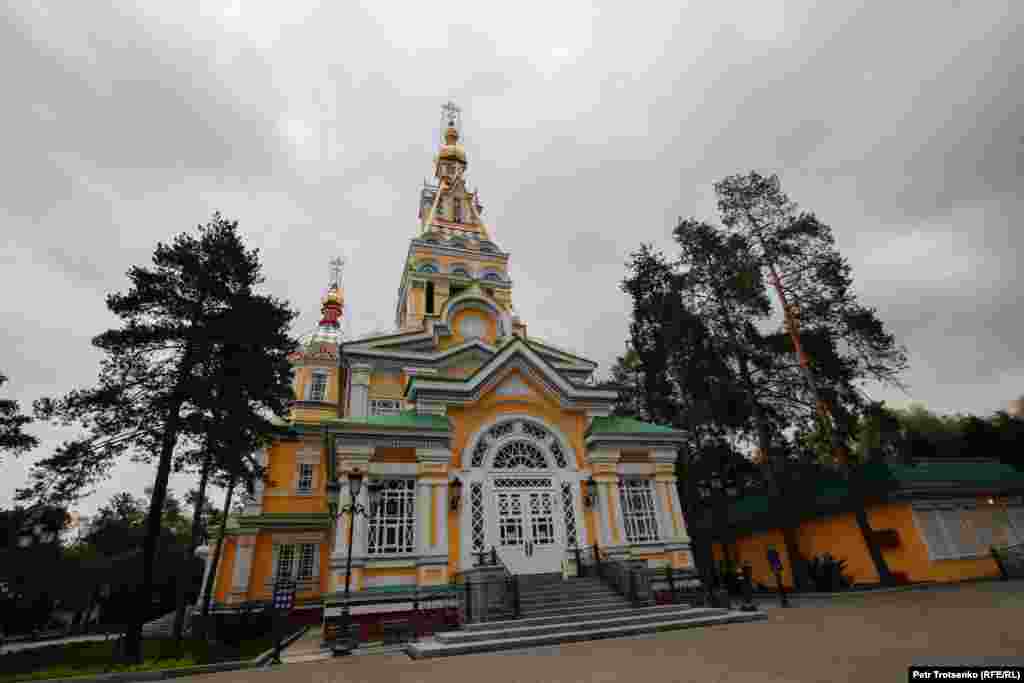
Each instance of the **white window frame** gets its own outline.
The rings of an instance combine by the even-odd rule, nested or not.
[[[315,584],[319,577],[319,543],[304,542],[302,543],[283,543],[274,545],[274,567],[271,585],[282,579],[291,579],[300,584]],[[304,571],[308,567],[308,574]]]
[[[310,543],[298,544],[298,561],[296,567],[296,579],[299,581],[311,581],[317,576],[316,558],[317,559],[316,545]]]
[[[620,477],[618,486],[620,507],[627,544],[633,544],[655,542],[659,540],[659,532],[657,502],[651,480],[632,477]]]
[[[311,494],[313,491],[315,474],[314,465],[309,463],[299,463],[297,467],[296,492],[300,494]],[[308,477],[304,476],[308,473]]]
[[[383,486],[367,524],[367,555],[377,556],[410,555],[416,552],[417,499],[416,480],[412,478],[388,478],[380,481]]]
[[[312,373],[309,386],[308,395],[308,401],[321,402],[326,401],[328,376],[326,372],[318,371]],[[320,396],[317,398],[315,389],[319,386],[321,390]],[[318,384],[318,380],[322,382],[322,386]]]
[[[370,415],[397,415],[401,413],[402,407],[402,401],[399,399],[370,399]]]

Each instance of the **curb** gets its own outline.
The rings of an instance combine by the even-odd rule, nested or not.
[[[160,670],[119,672],[90,676],[82,676],[66,678],[30,680],[24,683],[130,683],[150,681],[156,681],[188,676],[247,669],[254,669],[266,666],[273,656],[274,648],[271,648],[253,659],[222,662],[211,664]],[[282,641],[282,651],[289,645],[302,636],[310,627],[306,625]]]

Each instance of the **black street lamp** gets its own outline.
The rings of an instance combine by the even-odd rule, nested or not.
[[[327,485],[327,495],[329,508],[333,517],[339,519],[347,513],[350,517],[346,565],[346,575],[343,606],[340,625],[347,643],[351,649],[350,635],[351,631],[351,616],[349,604],[351,580],[351,569],[355,519],[357,515],[372,516],[376,508],[377,498],[384,485],[377,483],[368,484],[369,502],[369,508],[365,507],[356,502],[361,491],[364,477],[362,472],[357,468],[348,473],[348,479],[351,503],[339,508],[339,502],[341,485],[336,480]]]

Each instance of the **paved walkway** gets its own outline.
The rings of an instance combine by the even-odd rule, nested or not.
[[[403,655],[374,655],[289,664],[275,670],[232,672],[191,679],[199,683],[326,683],[414,681],[421,683],[455,683],[475,681],[490,683],[536,682],[697,681],[704,683],[816,683],[820,681],[906,681],[907,667],[913,664],[1024,664],[1024,632],[1020,628],[1020,614],[1024,613],[1024,582],[991,583],[835,599],[821,605],[770,609],[768,622],[731,625],[521,651],[414,661]]]
[[[89,635],[69,636],[71,637],[34,641],[22,641],[7,643],[0,645],[0,653],[7,653],[19,651],[72,643],[94,641],[101,641],[119,638],[121,634],[87,634]]]

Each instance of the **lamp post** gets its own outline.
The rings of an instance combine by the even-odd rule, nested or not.
[[[346,654],[352,650],[351,633],[351,615],[349,603],[350,598],[352,554],[354,537],[355,517],[360,514],[371,517],[375,508],[377,496],[382,488],[381,484],[369,484],[368,489],[370,496],[369,509],[356,502],[363,486],[364,474],[356,467],[348,473],[348,478],[350,497],[351,502],[339,508],[339,503],[341,484],[336,481],[330,483],[327,488],[328,503],[333,517],[340,520],[347,513],[350,517],[346,564],[346,574],[344,594],[344,599],[339,627],[343,631],[347,649],[341,650],[335,648],[335,654],[342,652]]]

